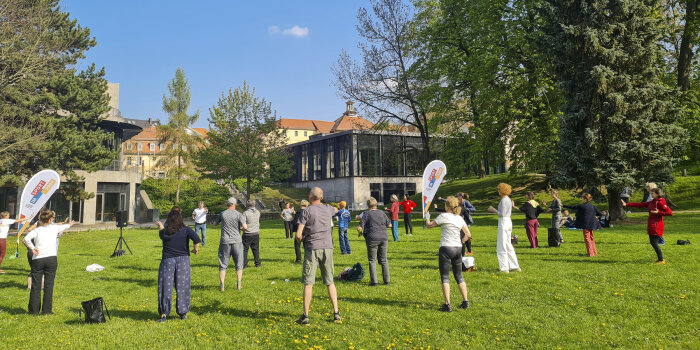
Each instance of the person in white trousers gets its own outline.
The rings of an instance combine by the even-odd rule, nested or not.
[[[505,183],[500,183],[497,187],[498,192],[501,197],[497,210],[492,205],[488,209],[489,212],[498,214],[497,256],[501,273],[508,273],[511,271],[521,271],[511,240],[512,226],[511,215],[513,203],[509,197],[512,191],[511,186]]]

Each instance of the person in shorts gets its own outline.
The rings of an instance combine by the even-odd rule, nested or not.
[[[220,290],[224,291],[226,271],[232,256],[236,268],[237,278],[237,289],[241,289],[242,274],[244,265],[243,246],[240,230],[247,230],[246,216],[236,210],[237,200],[232,196],[227,202],[228,208],[219,215],[216,224],[221,224],[221,237],[218,255],[219,265]]]
[[[333,248],[332,235],[332,218],[337,213],[337,209],[329,205],[322,204],[323,192],[319,187],[311,189],[309,197],[310,205],[302,211],[298,223],[298,228],[296,234],[296,240],[304,242],[304,258],[302,275],[303,291],[303,314],[296,322],[300,324],[309,324],[309,311],[317,269],[320,268],[323,281],[327,287],[334,313],[333,322],[341,321],[341,316],[338,308],[337,293],[334,282]]]

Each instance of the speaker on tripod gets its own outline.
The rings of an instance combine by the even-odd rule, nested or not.
[[[122,244],[125,245],[130,254],[134,255],[133,254],[123,236],[123,228],[127,227],[128,219],[128,211],[117,211],[115,217],[116,215],[116,224],[120,229],[120,236],[113,253],[110,257],[115,257],[125,255]]]

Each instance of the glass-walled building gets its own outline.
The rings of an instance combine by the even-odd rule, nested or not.
[[[416,193],[422,179],[422,172],[427,162],[423,158],[423,146],[419,134],[361,130],[351,130],[338,133],[315,135],[308,140],[290,145],[289,149],[294,160],[295,174],[291,181],[294,186],[302,188],[322,187],[326,201],[338,202],[344,200],[354,209],[365,209],[367,199],[371,196],[375,198],[381,203],[388,203],[391,195],[395,194],[400,197],[404,194],[412,195]]]

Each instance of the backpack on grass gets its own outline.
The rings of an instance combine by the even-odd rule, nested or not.
[[[87,301],[81,302],[83,309],[85,313],[85,323],[105,323],[106,321],[103,311],[103,307],[106,312],[108,317],[111,319],[107,308],[102,297],[100,297]],[[82,311],[79,311],[79,317],[81,316],[80,313]]]
[[[364,278],[365,274],[365,270],[361,263],[358,262],[352,267],[345,277],[346,282],[347,281],[354,281],[358,282],[362,280]]]

